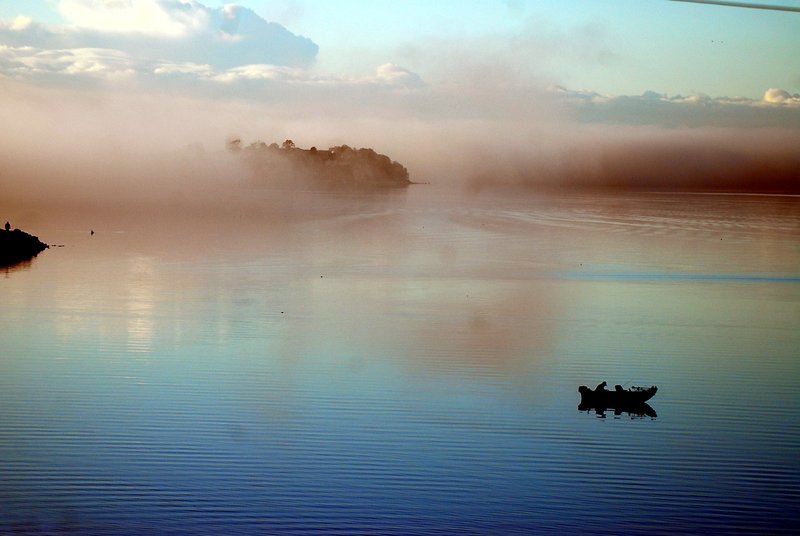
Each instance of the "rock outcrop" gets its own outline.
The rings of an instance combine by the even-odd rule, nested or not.
[[[19,229],[9,230],[4,230],[0,229],[0,266],[10,265],[30,259],[50,246],[40,241],[37,237],[24,232]]]

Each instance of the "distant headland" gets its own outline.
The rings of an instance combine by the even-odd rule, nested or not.
[[[0,229],[0,266],[12,265],[30,259],[50,246],[40,241],[37,237],[24,232],[19,229],[11,229],[10,223],[6,223],[4,229]]]
[[[297,148],[292,140],[286,140],[280,146],[276,143],[268,144],[258,141],[245,147],[239,138],[230,138],[227,142],[228,150],[243,157],[248,164],[254,168],[258,177],[276,185],[287,186],[300,184],[305,187],[334,188],[367,188],[404,187],[411,184],[408,171],[404,166],[385,155],[381,154],[370,148],[352,148],[346,145],[337,146],[322,150],[315,147],[305,149]]]

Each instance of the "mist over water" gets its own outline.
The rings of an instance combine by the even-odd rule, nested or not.
[[[800,389],[800,95],[790,52],[798,48],[793,12],[725,2],[612,2],[403,3],[247,2],[208,6],[202,2],[59,0],[0,4],[0,223],[37,235],[52,246],[27,262],[0,267],[0,534],[125,536],[133,534],[795,534],[800,520]],[[608,409],[580,405],[579,385],[593,388],[603,380],[611,387],[659,386],[651,405]]]
[[[253,196],[273,199],[282,195],[268,190],[304,189],[303,177],[285,176],[271,184],[225,150],[225,140],[233,134],[248,143],[292,140],[300,146],[325,148],[340,145],[372,148],[407,167],[413,181],[446,185],[454,191],[482,192],[513,188],[532,192],[553,190],[620,191],[699,191],[797,193],[800,167],[796,149],[800,139],[796,129],[777,127],[671,127],[581,123],[556,95],[537,95],[538,106],[524,106],[525,96],[513,94],[489,105],[489,96],[479,92],[464,96],[463,109],[478,106],[481,112],[472,117],[428,108],[444,97],[432,89],[429,95],[405,99],[394,96],[365,116],[352,102],[334,99],[328,111],[311,106],[318,96],[301,94],[295,103],[213,100],[197,96],[176,97],[153,91],[120,93],[112,98],[101,92],[43,89],[4,79],[2,88],[5,103],[0,115],[13,129],[3,130],[0,182],[4,192],[0,204],[16,218],[24,211],[145,209],[195,212],[260,210]],[[258,183],[265,192],[254,192],[252,186]]]
[[[409,102],[391,99],[379,113],[360,115],[351,103],[321,115],[310,94],[294,105],[129,93],[109,98],[102,93],[54,91],[3,80],[2,120],[17,127],[0,133],[0,214],[54,246],[34,259],[0,271],[3,320],[0,341],[0,532],[26,534],[235,533],[331,533],[429,534],[468,531],[478,534],[711,532],[788,533],[798,523],[800,426],[791,409],[797,406],[800,209],[797,194],[797,131],[787,128],[672,127],[581,123],[560,101],[525,108],[517,97],[489,106],[478,90],[460,104],[486,105],[476,117],[432,108],[440,94],[418,103],[429,116],[403,114]],[[292,140],[300,147],[370,147],[407,167],[415,184],[403,188],[319,189],[291,168],[267,175],[224,146],[231,135],[250,143]],[[578,412],[577,387],[600,383],[659,386],[652,414]]]
[[[499,97],[481,83],[455,97],[440,88],[363,94],[371,112],[351,95],[322,94],[304,85],[292,99],[213,99],[188,92],[179,97],[147,88],[114,94],[77,87],[74,92],[1,79],[3,124],[15,126],[0,133],[0,215],[54,246],[35,259],[0,270],[0,409],[0,532],[24,534],[239,533],[519,534],[540,533],[789,533],[798,522],[800,425],[796,419],[800,304],[799,134],[787,121],[747,124],[617,124],[583,120],[579,108],[555,94],[506,91]],[[291,165],[266,170],[224,146],[232,135],[247,143],[292,141],[301,147],[369,147],[408,168],[413,185],[401,188],[321,188]],[[659,386],[651,414],[578,411],[577,387],[600,383]]]

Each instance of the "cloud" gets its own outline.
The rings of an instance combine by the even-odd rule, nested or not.
[[[207,13],[194,2],[170,2],[151,0],[129,1],[101,0],[61,0],[59,4],[59,11],[70,23],[79,28],[95,30],[101,32],[124,32],[174,36],[184,35],[191,29],[207,25]]]
[[[322,76],[303,69],[261,64],[246,65],[218,72],[209,71],[200,66],[162,68],[159,72],[190,72],[206,78],[211,81],[231,84],[261,82],[261,86],[249,86],[253,89],[270,89],[274,91],[291,91],[297,100],[305,97],[319,99],[334,97],[344,91],[350,91],[364,98],[363,89],[385,95],[387,91],[423,88],[428,86],[418,75],[402,67],[388,63],[377,67],[373,73],[365,76],[351,77]],[[238,86],[244,90],[248,86]]]
[[[310,70],[298,67],[269,64],[246,64],[221,70],[210,63],[182,62],[136,57],[118,49],[93,47],[45,49],[29,46],[14,47],[0,44],[0,74],[17,80],[57,87],[90,88],[121,91],[175,91],[200,97],[233,97],[259,101],[274,101],[288,99],[297,104],[303,102],[312,107],[320,103],[347,103],[348,114],[359,104],[374,104],[376,99],[390,98],[393,92],[410,92],[427,88],[427,84],[416,74],[402,67],[390,63],[378,66],[373,73],[356,77],[346,77],[317,74]]]
[[[357,77],[316,74],[310,68],[319,47],[308,39],[294,35],[282,26],[264,20],[251,10],[232,3],[213,10],[196,1],[160,0],[64,0],[58,4],[69,25],[53,26],[39,24],[25,17],[0,22],[0,75],[55,87],[112,88],[118,90],[177,90],[198,96],[213,97],[236,94],[240,98],[275,100],[281,98],[324,99],[327,91],[343,96],[349,90],[353,98],[373,99],[369,92],[382,93],[426,87],[426,83],[415,73],[391,62],[379,65],[372,74]]]
[[[426,85],[419,75],[397,65],[390,63],[381,64],[377,69],[373,80],[383,82],[392,86],[417,87],[422,87]]]
[[[125,1],[121,0],[65,0],[59,3],[62,12],[70,24],[66,26],[52,26],[42,25],[20,17],[11,21],[0,21],[0,42],[8,46],[37,48],[41,50],[88,49],[111,49],[127,55],[136,63],[160,62],[208,64],[218,69],[224,69],[253,64],[266,64],[297,67],[306,67],[314,62],[319,47],[309,39],[294,34],[281,25],[264,20],[251,10],[232,4],[219,8],[209,8],[196,1],[160,0]]]
[[[565,105],[572,109],[575,117],[581,122],[594,123],[641,125],[656,125],[670,128],[723,127],[754,128],[777,127],[793,129],[800,128],[800,96],[793,96],[784,90],[768,89],[762,99],[714,97],[703,94],[669,96],[655,91],[649,90],[638,96],[608,96],[590,91],[577,91],[555,86],[553,91]]]
[[[26,78],[56,74],[71,77],[82,76],[94,79],[113,80],[128,80],[135,76],[136,72],[132,65],[131,58],[119,51],[115,50],[91,48],[84,48],[41,50],[30,47],[9,47],[0,45],[0,69],[13,76]]]
[[[25,30],[30,27],[33,22],[32,18],[20,15],[13,19],[8,26],[12,31],[21,31]]]
[[[800,106],[800,94],[796,94],[792,95],[788,92],[784,90],[775,88],[770,88],[765,93],[762,100],[767,103],[778,104],[796,105]]]
[[[224,82],[232,82],[240,80],[286,81],[287,82],[293,80],[301,81],[305,79],[304,71],[274,65],[262,64],[253,64],[233,68],[213,74],[210,78],[217,81]]]
[[[608,30],[602,24],[594,23],[565,27],[555,25],[544,17],[532,16],[521,21],[521,30],[511,33],[487,33],[475,36],[461,35],[454,37],[434,35],[408,43],[398,48],[397,55],[425,79],[436,84],[457,84],[476,91],[483,90],[494,92],[498,87],[505,88],[555,83],[564,70],[563,65],[577,65],[587,69],[595,69],[599,66],[609,66],[619,61],[618,56],[609,43],[610,37]]]
[[[349,113],[372,114],[383,117],[413,116],[422,121],[455,120],[514,121],[555,121],[566,118],[588,123],[658,125],[672,128],[713,126],[728,127],[795,127],[800,117],[799,97],[771,88],[760,101],[701,95],[671,96],[653,90],[638,96],[606,96],[590,91],[546,90],[552,80],[543,76],[540,67],[564,57],[583,57],[587,63],[614,60],[602,27],[587,26],[561,31],[548,27],[543,21],[531,19],[526,24],[527,33],[509,36],[486,36],[463,43],[438,39],[401,49],[398,53],[431,77],[431,84],[415,71],[391,62],[381,63],[371,74],[356,76],[321,74],[310,68],[318,49],[314,43],[235,4],[213,9],[193,0],[65,0],[58,4],[71,26],[45,26],[24,18],[0,22],[0,74],[51,86],[115,88],[119,90],[178,91],[201,97],[231,97],[270,102],[291,101],[287,115],[299,109],[340,117]],[[439,51],[434,56],[422,50],[427,46]],[[535,62],[521,60],[535,56]]]

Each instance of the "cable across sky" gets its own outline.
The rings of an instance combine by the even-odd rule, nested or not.
[[[766,4],[759,4],[747,2],[735,2],[719,0],[668,0],[675,2],[681,2],[703,4],[742,8],[768,10],[777,11],[795,12],[800,13],[800,7],[795,7],[782,5]]]

